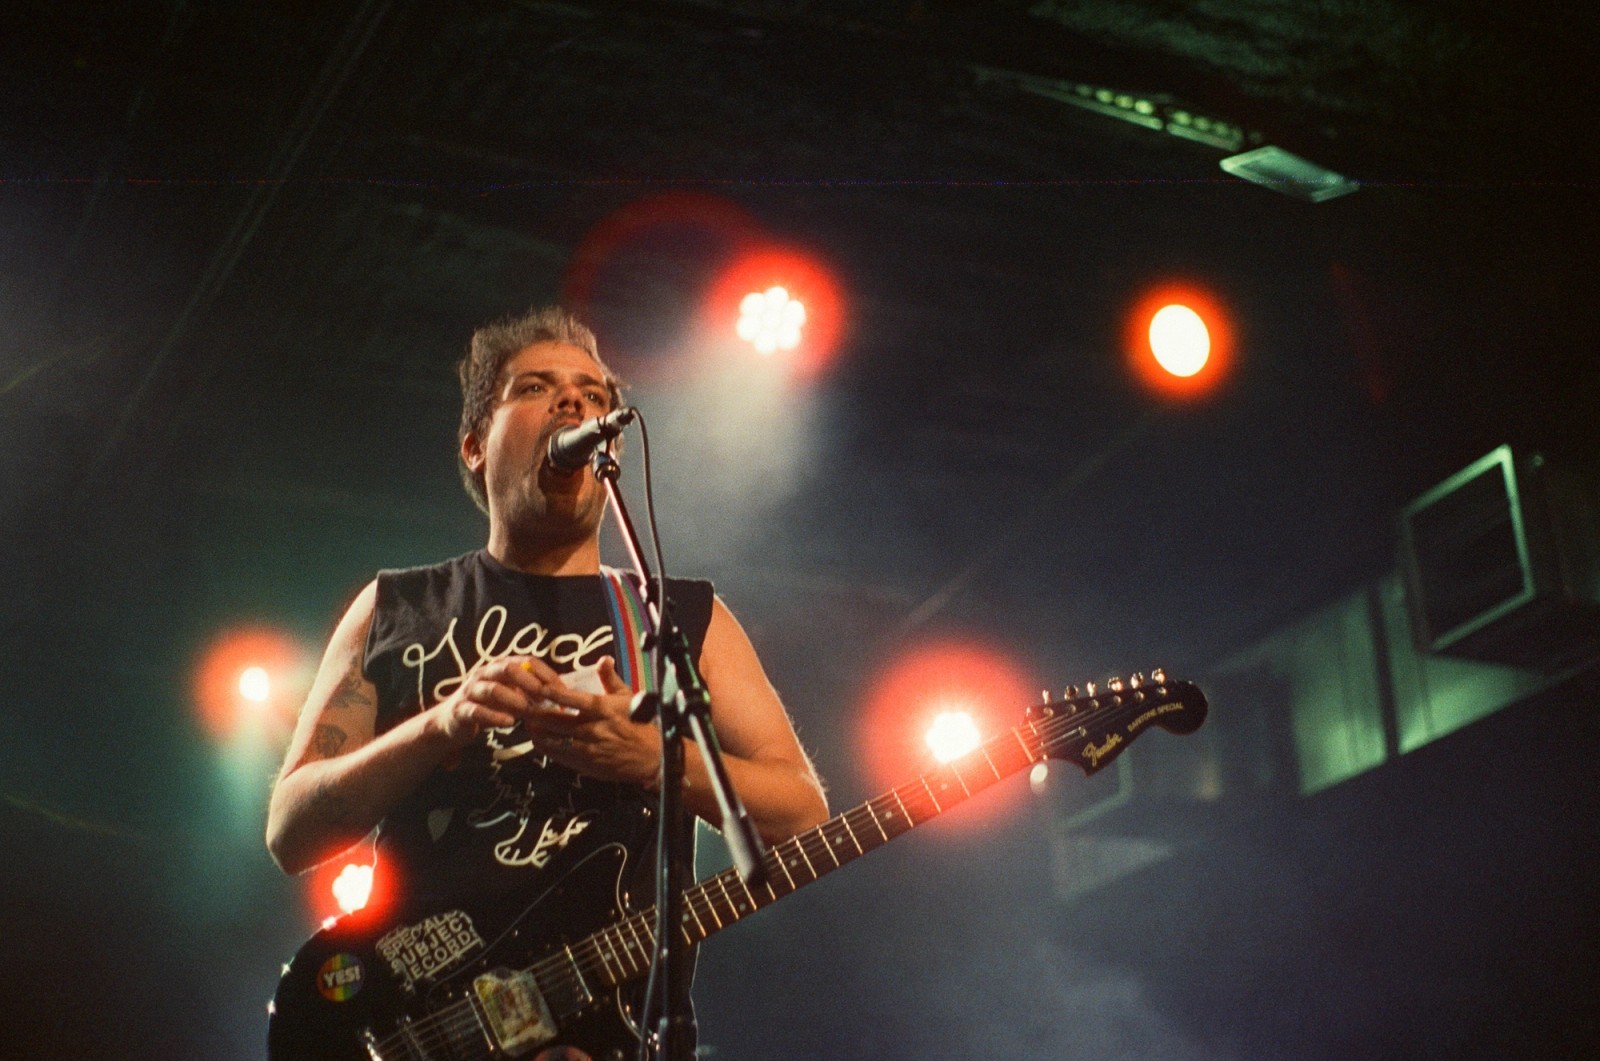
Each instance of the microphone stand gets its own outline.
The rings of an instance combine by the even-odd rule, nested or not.
[[[691,949],[685,937],[684,893],[692,883],[692,827],[682,796],[686,736],[698,744],[722,818],[723,832],[739,874],[749,886],[765,883],[764,848],[744,807],[732,787],[710,717],[710,699],[687,640],[673,618],[671,603],[660,599],[664,591],[653,578],[619,488],[620,467],[605,445],[594,454],[593,469],[606,492],[633,564],[645,587],[645,649],[664,653],[677,685],[674,695],[641,694],[635,701],[631,717],[642,722],[658,715],[662,738],[660,805],[662,843],[658,852],[658,926],[653,967],[658,969],[662,1013],[658,1026],[657,1057],[664,1061],[693,1061],[696,1030],[690,1001]]]

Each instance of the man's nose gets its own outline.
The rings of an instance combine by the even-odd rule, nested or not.
[[[553,393],[552,409],[561,412],[572,412],[577,414],[581,417],[583,410],[582,388],[574,385],[563,385],[557,387]]]

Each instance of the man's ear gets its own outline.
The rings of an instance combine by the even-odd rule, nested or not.
[[[482,443],[478,436],[476,431],[470,431],[462,438],[460,452],[462,461],[470,472],[477,474],[483,471],[485,460]]]

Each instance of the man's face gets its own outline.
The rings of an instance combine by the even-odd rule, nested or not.
[[[495,406],[485,431],[469,435],[463,443],[462,456],[471,470],[482,470],[492,524],[503,526],[515,537],[568,542],[596,533],[604,509],[605,493],[589,469],[567,475],[549,469],[546,456],[549,437],[557,430],[606,413],[611,405],[603,371],[583,349],[557,340],[530,345],[508,359],[497,382]]]

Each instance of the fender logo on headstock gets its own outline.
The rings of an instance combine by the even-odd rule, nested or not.
[[[1102,758],[1109,754],[1123,743],[1123,736],[1118,733],[1111,733],[1099,747],[1091,743],[1086,744],[1082,750],[1082,754],[1092,767],[1098,767]]]

